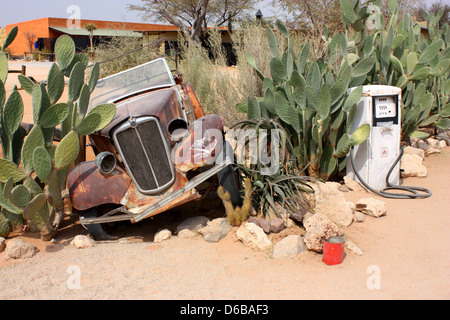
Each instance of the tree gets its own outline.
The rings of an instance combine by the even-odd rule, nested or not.
[[[128,10],[137,11],[141,12],[142,19],[156,22],[161,21],[166,21],[178,27],[183,34],[188,38],[195,41],[200,41],[203,30],[207,29],[208,25],[222,26],[235,19],[246,11],[252,9],[257,0],[142,0],[142,5],[128,5]]]
[[[30,31],[25,31],[27,32],[23,32],[23,34],[26,40],[26,42],[28,46],[29,52],[32,53],[34,48],[34,45],[36,41],[37,36],[36,35],[36,34]]]
[[[86,24],[84,27],[89,33],[91,52],[91,57],[93,54],[93,43],[94,31],[97,30],[97,26],[93,24]]]
[[[314,37],[319,37],[323,34],[324,26],[326,24],[331,33],[342,31],[343,27],[339,0],[273,0],[271,4],[275,7],[279,8],[288,14],[288,21],[285,21],[287,25],[293,28],[310,34]]]
[[[144,20],[152,20],[160,21],[165,20],[179,28],[182,33],[188,38],[194,41],[200,41],[202,26],[205,20],[209,0],[189,0],[185,1],[181,0],[142,0],[143,4],[141,6],[133,5],[128,5],[128,10],[140,11]]]
[[[441,1],[439,2],[433,3],[428,9],[425,3],[421,3],[421,5],[416,9],[415,14],[417,18],[421,21],[426,21],[426,16],[430,14],[434,14],[436,16],[440,15],[439,26],[441,27],[446,23],[450,24],[450,5],[446,4],[445,4]]]

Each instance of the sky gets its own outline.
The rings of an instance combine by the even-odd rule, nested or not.
[[[143,22],[136,12],[126,10],[127,4],[140,4],[142,0],[0,0],[0,28],[10,24],[47,17],[68,18],[75,12],[73,10],[68,12],[69,8],[74,5],[79,7],[81,19],[103,20],[129,22]],[[272,12],[266,1],[261,1],[261,5],[255,9],[261,9],[264,15],[271,16]],[[450,0],[441,0],[446,4],[450,4]],[[430,4],[437,0],[426,0]]]

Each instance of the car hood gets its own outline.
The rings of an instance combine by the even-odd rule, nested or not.
[[[158,118],[163,126],[167,124],[173,119],[182,117],[181,108],[176,90],[173,88],[165,88],[131,97],[117,103],[116,104],[117,108],[115,117],[109,125],[100,132],[101,135],[110,137],[111,130],[112,130],[118,125],[132,117],[137,118],[144,116],[153,116]]]

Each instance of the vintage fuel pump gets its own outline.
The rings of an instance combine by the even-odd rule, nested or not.
[[[362,183],[366,188],[385,197],[394,198],[423,198],[431,196],[430,190],[414,187],[400,187],[400,163],[403,152],[401,145],[401,131],[402,127],[401,116],[402,90],[398,87],[375,85],[363,87],[363,95],[357,106],[352,132],[364,124],[370,124],[371,130],[369,138],[362,144],[352,149],[347,159],[347,176]],[[405,194],[389,193],[385,190],[400,189],[408,192]],[[351,93],[355,88],[349,90]]]

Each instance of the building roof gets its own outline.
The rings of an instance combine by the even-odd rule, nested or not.
[[[93,24],[97,26],[99,30],[130,30],[138,32],[165,32],[172,31],[176,32],[180,29],[174,25],[142,23],[130,22],[110,21],[98,20],[87,20],[81,19],[79,22],[80,29],[83,29],[85,25],[89,24]],[[7,25],[6,28],[8,30],[17,25],[32,25],[41,26],[49,28],[65,28],[69,29],[71,21],[65,18],[45,17],[47,18],[42,18],[28,21],[24,21],[13,24]]]
[[[104,29],[97,29],[93,31],[93,35],[97,37],[114,37],[118,36],[123,37],[142,37],[143,35],[142,33],[131,30],[124,30]],[[67,34],[71,36],[89,36],[90,32],[83,28],[80,29],[78,28],[56,27],[51,27],[49,28],[62,33]]]

